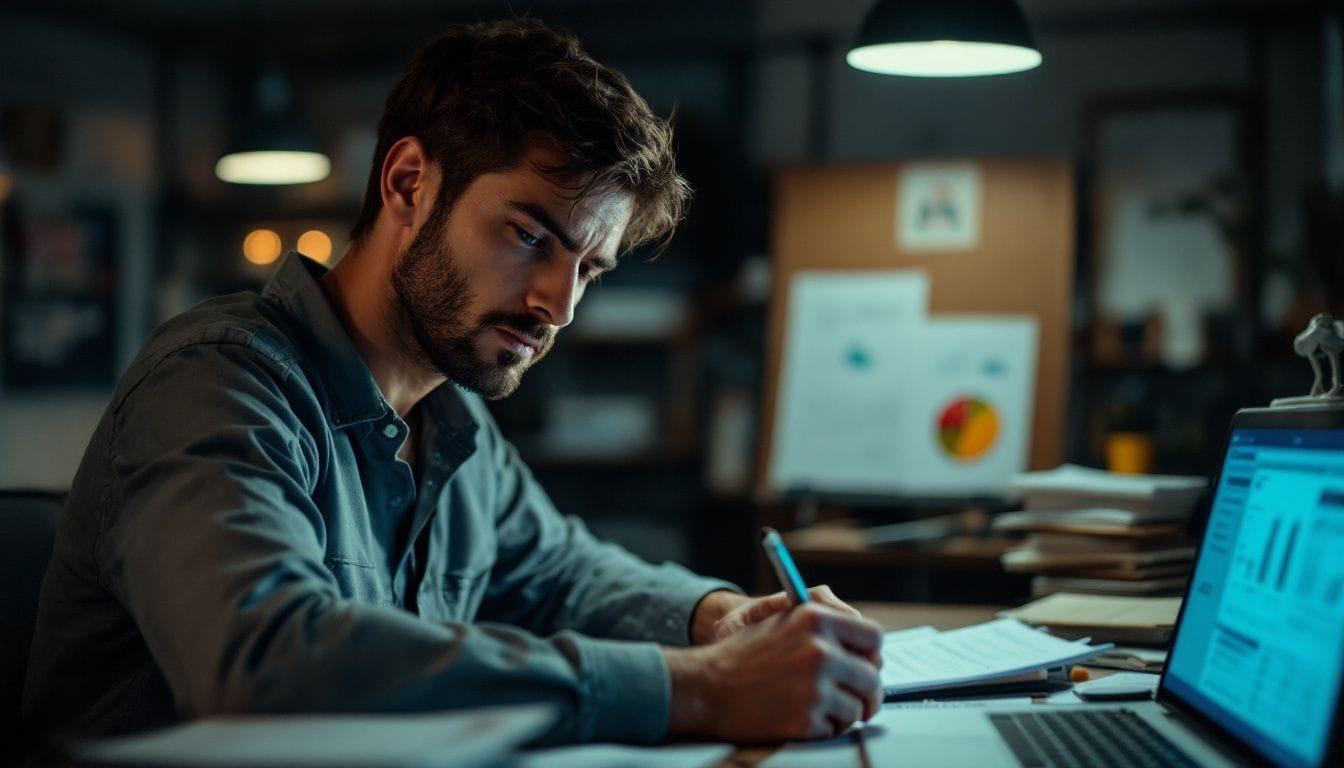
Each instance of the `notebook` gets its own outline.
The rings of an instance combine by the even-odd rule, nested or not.
[[[1211,507],[1155,701],[1031,705],[1015,703],[921,709],[883,708],[863,745],[869,762],[966,766],[1140,765],[1148,758],[1158,765],[1221,766],[1245,764],[1311,768],[1344,764],[1344,722],[1340,704],[1344,662],[1344,408],[1315,407],[1248,409],[1236,413],[1226,442]]]

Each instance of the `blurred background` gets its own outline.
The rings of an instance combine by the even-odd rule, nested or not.
[[[1045,61],[1037,70],[988,78],[919,79],[860,73],[844,61],[870,0],[470,1],[240,0],[8,0],[0,18],[0,488],[66,488],[117,378],[152,326],[210,295],[263,286],[281,250],[338,260],[361,201],[383,98],[415,45],[447,24],[525,12],[577,32],[591,51],[624,72],[659,114],[674,116],[680,165],[696,189],[695,205],[670,248],[655,260],[633,258],[592,293],[554,351],[511,399],[495,405],[499,420],[560,506],[647,558],[676,560],[755,588],[759,577],[754,531],[763,520],[789,527],[841,517],[861,528],[977,509],[992,515],[1003,504],[770,493],[763,480],[765,440],[782,294],[777,257],[800,217],[845,248],[847,221],[781,202],[780,181],[807,169],[882,169],[919,161],[1044,162],[1063,167],[1067,188],[1050,221],[1066,232],[1067,292],[1059,313],[1039,313],[1040,333],[1063,338],[1062,393],[1050,397],[1053,454],[1032,453],[1031,469],[1064,461],[1106,468],[1117,435],[1139,435],[1140,471],[1192,474],[1212,473],[1231,412],[1310,388],[1311,370],[1291,350],[1292,338],[1315,312],[1344,310],[1344,51],[1339,3],[1299,0],[1020,0]],[[1026,594],[1026,581],[1001,578],[1002,542],[983,529],[966,537],[928,536],[890,546],[818,545],[800,559],[809,575],[879,598],[1008,599]],[[216,174],[216,160],[267,115],[281,115],[330,159],[330,175],[314,183],[262,187],[225,183]],[[1158,192],[1127,231],[1149,260],[1121,261],[1106,190],[1142,175]],[[1066,276],[1027,253],[1000,265],[1000,282]],[[985,281],[985,273],[969,270],[934,280]]]

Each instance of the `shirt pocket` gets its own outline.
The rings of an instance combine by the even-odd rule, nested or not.
[[[395,605],[388,587],[375,566],[354,560],[334,557],[327,557],[324,563],[335,579],[343,597],[367,603],[388,606]]]
[[[442,609],[447,620],[468,621],[473,619],[481,603],[490,572],[490,567],[452,569],[443,575],[440,582],[440,594],[443,602]]]

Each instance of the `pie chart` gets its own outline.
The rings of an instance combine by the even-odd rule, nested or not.
[[[938,418],[940,444],[947,455],[960,461],[972,461],[980,458],[993,447],[999,432],[999,419],[994,408],[984,400],[976,397],[958,397],[943,407]]]

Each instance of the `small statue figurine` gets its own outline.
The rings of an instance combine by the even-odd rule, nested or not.
[[[1339,354],[1344,350],[1344,323],[1335,320],[1327,313],[1319,313],[1310,320],[1306,329],[1294,339],[1294,349],[1296,353],[1307,358],[1311,365],[1315,376],[1309,397],[1335,397],[1340,395],[1342,386]],[[1329,360],[1331,375],[1330,388],[1326,390],[1323,378],[1323,371],[1319,361],[1322,356]]]

